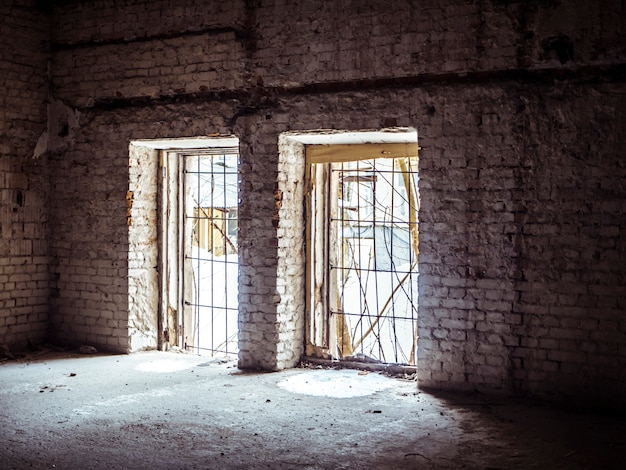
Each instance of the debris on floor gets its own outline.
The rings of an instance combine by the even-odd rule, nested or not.
[[[478,468],[608,468],[623,468],[626,428],[624,417],[576,412],[525,400],[462,394],[418,392],[415,383],[374,372],[361,376],[356,370],[294,369],[273,373],[232,374],[226,363],[197,367],[208,360],[197,355],[150,352],[111,356],[82,356],[74,349],[70,352],[51,354],[25,364],[21,361],[8,361],[0,366],[0,443],[0,467],[10,469],[88,468],[96,470],[118,468],[144,468],[170,470],[178,468],[269,468],[279,470],[341,468],[345,469]],[[354,394],[362,389],[367,395]]]
[[[46,358],[57,357],[73,357],[77,354],[94,354],[98,353],[97,349],[93,346],[85,345],[78,347],[70,345],[63,346],[50,343],[33,344],[29,341],[27,347],[20,349],[12,348],[5,344],[0,344],[0,364],[4,363],[8,361],[29,362]]]
[[[4,344],[0,344],[0,362],[4,360],[13,359],[15,359],[15,357],[10,350],[8,346]]]

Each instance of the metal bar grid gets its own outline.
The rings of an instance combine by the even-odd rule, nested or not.
[[[362,318],[375,318],[373,319],[379,318],[379,314],[364,314],[363,312],[359,312],[339,311],[331,310],[331,315],[341,315],[357,317]],[[412,316],[402,316],[394,315],[393,318],[395,320],[410,320],[412,321],[416,319]]]
[[[235,149],[207,149],[208,151],[187,153],[183,155],[185,163],[183,196],[185,201],[184,222],[185,231],[184,262],[191,269],[184,269],[183,276],[192,287],[185,292],[185,307],[190,309],[185,330],[191,330],[192,334],[186,336],[185,347],[198,353],[202,351],[225,354],[237,354],[238,318],[238,259],[237,251],[238,203],[238,154]]]
[[[373,272],[371,273],[380,272],[386,272],[394,274],[409,274],[415,272],[410,270],[400,270],[386,269],[364,268],[359,268],[359,272]],[[354,270],[354,267],[349,267],[338,265],[331,265],[330,268],[337,271],[345,271],[349,273]]]
[[[381,158],[331,164],[330,184],[337,184],[335,207],[331,210],[329,220],[329,233],[337,234],[338,240],[329,242],[329,248],[338,250],[337,262],[329,264],[330,278],[338,281],[329,287],[336,290],[340,303],[330,303],[330,316],[335,318],[337,329],[337,342],[342,356],[363,355],[381,362],[415,364],[415,350],[417,319],[417,241],[412,239],[417,232],[417,217],[411,217],[411,211],[417,211],[417,165],[410,157],[402,160]],[[329,194],[334,194],[333,188],[329,188]]]

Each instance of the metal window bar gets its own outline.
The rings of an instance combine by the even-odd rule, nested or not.
[[[400,168],[394,159],[382,159],[331,164],[331,171],[337,174],[338,178],[330,178],[331,184],[339,184],[337,208],[330,216],[330,232],[338,234],[340,238],[336,245],[338,249],[337,264],[331,264],[329,270],[337,272],[340,306],[330,304],[331,317],[335,316],[341,356],[363,355],[383,363],[415,364],[415,348],[417,325],[416,255],[412,238],[417,231],[417,219],[412,220],[411,211],[416,211],[417,169],[408,157]],[[408,180],[413,187],[403,189]],[[358,301],[354,302],[355,294],[358,294]]]
[[[186,349],[197,352],[206,351],[211,353],[238,354],[237,336],[238,332],[238,259],[236,238],[237,231],[230,232],[229,225],[237,224],[238,190],[238,149],[214,148],[184,154],[185,172],[183,195],[185,203],[185,240],[185,262],[191,263],[192,273],[185,272],[183,277],[193,277],[184,281],[194,286],[190,299],[185,299],[185,304],[193,310],[194,344],[185,344]],[[228,215],[231,209],[235,217]]]

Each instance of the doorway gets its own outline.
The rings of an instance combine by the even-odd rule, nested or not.
[[[217,137],[197,137],[173,139],[131,141],[129,153],[129,190],[127,196],[129,236],[129,264],[133,275],[129,277],[129,313],[132,350],[155,347],[162,350],[181,349],[198,354],[238,355],[239,346],[239,261],[238,257],[239,221],[239,138],[225,135]]]
[[[417,354],[418,268],[419,238],[418,219],[419,203],[417,142],[413,144],[373,143],[354,145],[308,146],[306,152],[306,169],[307,187],[306,202],[308,355],[348,361],[415,366]]]
[[[236,355],[238,351],[238,274],[239,270],[238,251],[238,151],[236,147],[227,147],[180,153],[182,176],[182,184],[179,188],[179,198],[182,202],[183,226],[182,255],[182,283],[184,312],[182,329],[184,349],[201,354],[225,354]]]

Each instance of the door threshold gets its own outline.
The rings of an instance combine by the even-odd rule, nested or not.
[[[307,363],[320,365],[331,368],[342,368],[362,370],[377,372],[382,372],[389,375],[403,377],[412,376],[416,377],[417,373],[417,367],[409,365],[382,363],[361,362],[359,361],[341,360],[323,359],[314,357],[304,356],[300,362],[304,364]]]

